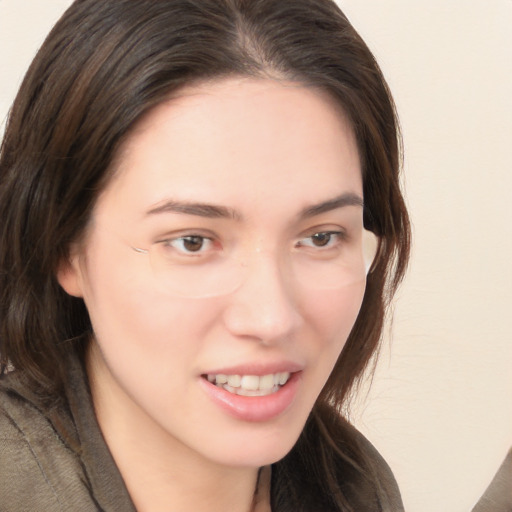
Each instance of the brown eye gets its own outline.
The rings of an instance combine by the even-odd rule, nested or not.
[[[312,234],[302,239],[297,242],[296,247],[303,247],[313,249],[323,250],[327,250],[333,248],[339,247],[345,237],[342,231],[320,231]]]
[[[173,253],[185,256],[187,255],[202,256],[208,253],[213,247],[213,240],[210,238],[205,236],[192,234],[194,235],[187,235],[178,237],[173,239],[169,239],[162,241],[164,247],[171,250]]]
[[[204,237],[198,236],[188,236],[182,238],[183,245],[184,249],[190,252],[195,252],[200,251],[203,247],[205,241]]]
[[[332,233],[326,232],[322,232],[324,233],[317,233],[311,236],[312,243],[316,246],[319,247],[323,247],[327,245],[328,245],[331,240],[332,236]]]

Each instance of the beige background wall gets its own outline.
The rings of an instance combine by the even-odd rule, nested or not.
[[[512,0],[338,0],[341,6],[376,54],[395,95],[403,127],[405,143],[405,187],[414,225],[415,244],[410,272],[397,301],[391,341],[387,339],[372,387],[356,405],[353,419],[386,457],[399,482],[408,512],[468,512],[490,480],[512,442],[512,29]],[[50,27],[70,1],[66,0],[0,0],[0,132],[9,106],[28,63]]]
[[[384,353],[372,391],[358,424],[378,446],[392,466],[402,489],[407,510],[414,512],[469,511],[512,444],[512,22],[511,0],[340,0],[340,4],[376,54],[395,94],[404,132],[406,191],[414,226],[414,252],[410,273],[397,303],[390,356]]]

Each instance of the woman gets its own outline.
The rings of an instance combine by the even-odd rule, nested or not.
[[[0,167],[1,267],[0,351],[3,365],[0,408],[0,492],[3,510],[114,510],[347,511],[402,510],[392,473],[373,447],[342,416],[347,399],[377,348],[387,304],[405,272],[409,246],[409,222],[399,187],[399,134],[392,100],[380,71],[369,50],[333,2],[326,0],[77,0],[56,25],[33,62],[12,108],[2,148]],[[369,232],[379,239],[374,260],[364,257]]]

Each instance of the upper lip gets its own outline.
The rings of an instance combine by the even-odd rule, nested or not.
[[[227,367],[213,369],[203,373],[203,375],[217,375],[221,374],[226,375],[247,375],[262,376],[272,374],[288,372],[289,373],[294,373],[303,370],[304,366],[294,362],[288,361],[280,361],[278,362],[264,363],[254,362],[235,365]]]

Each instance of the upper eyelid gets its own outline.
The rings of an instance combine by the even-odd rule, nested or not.
[[[221,229],[215,230],[210,227],[189,227],[177,228],[166,230],[161,230],[159,234],[153,236],[153,243],[160,243],[190,236],[199,236],[208,239],[222,241],[232,240],[240,237],[233,230]],[[291,236],[290,240],[298,240],[302,238],[309,237],[317,233],[329,232],[334,233],[338,233],[340,236],[348,238],[353,229],[351,221],[342,222],[338,219],[326,219],[326,220],[312,225],[300,227],[298,231],[294,234],[290,228],[287,229],[288,235],[283,231],[282,236]],[[242,233],[242,239],[244,229],[241,229]]]
[[[186,229],[181,229],[167,232],[161,235],[155,237],[155,243],[159,243],[171,241],[195,236],[213,240],[220,238],[210,230],[196,228]]]
[[[215,239],[212,237],[199,234],[186,234],[184,235],[177,236],[165,238],[162,242],[171,242],[193,238],[200,238],[204,240],[208,240],[211,241]]]
[[[304,238],[312,236],[319,233],[336,233],[344,237],[348,237],[349,235],[350,229],[344,226],[339,225],[339,223],[322,223],[324,224],[314,226],[303,230],[301,232],[296,238]]]
[[[185,244],[186,239],[195,236],[193,235],[184,235],[180,236],[167,238],[155,244],[162,246],[166,251],[169,250],[175,252],[177,257],[190,257],[194,256],[200,258],[208,257],[209,253],[216,249],[214,247],[215,242],[213,238],[200,235],[194,235],[203,239],[203,243],[206,242],[206,247],[202,246],[199,250],[195,251],[189,250],[185,247],[178,247],[174,244],[179,243]]]
[[[322,230],[318,231],[315,231],[305,236],[301,237],[298,238],[298,242],[305,239],[309,239],[316,235],[321,234],[326,234],[339,237],[339,238],[344,241],[349,238],[348,237],[344,231],[340,230]]]

